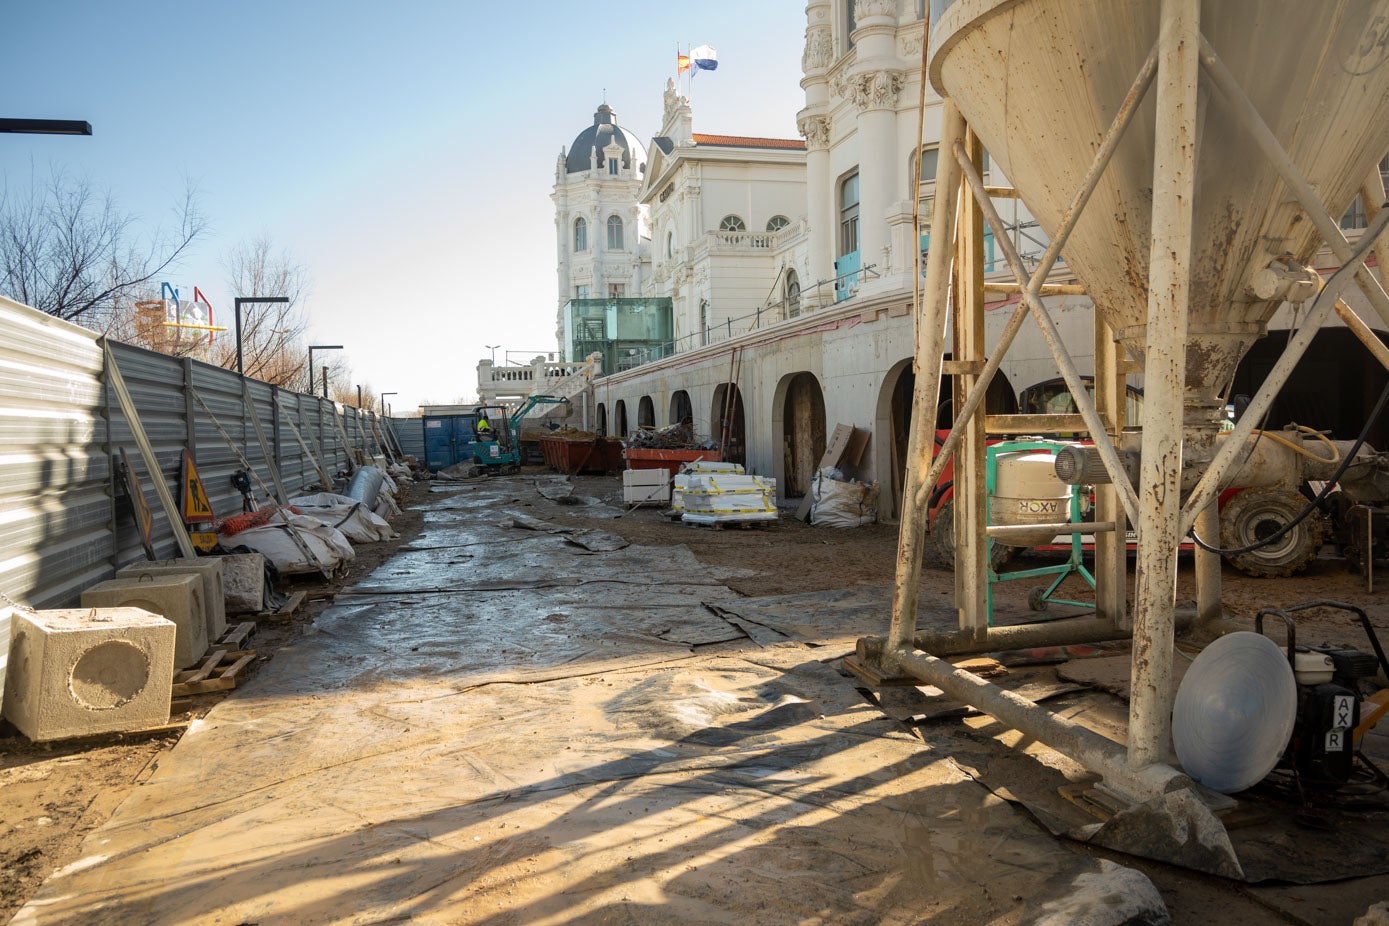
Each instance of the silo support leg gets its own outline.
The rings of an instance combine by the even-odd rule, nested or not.
[[[1128,761],[1134,769],[1167,762],[1170,749],[1176,568],[1179,539],[1183,409],[1197,132],[1200,24],[1200,0],[1164,0],[1161,7],[1154,178],[1145,357],[1145,403],[1140,472],[1143,490],[1138,517],[1138,580],[1135,603]]]

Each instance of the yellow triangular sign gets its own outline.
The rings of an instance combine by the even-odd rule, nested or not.
[[[186,448],[183,452],[182,477],[181,508],[183,519],[186,523],[197,523],[215,520],[215,515],[206,494],[191,453]]]

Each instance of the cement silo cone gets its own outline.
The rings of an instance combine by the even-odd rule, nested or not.
[[[1158,0],[955,0],[944,7],[936,0],[931,80],[938,91],[951,97],[1046,233],[1054,234],[1124,96],[1158,38]],[[1296,165],[1335,216],[1351,206],[1360,184],[1389,149],[1389,0],[1203,0],[1200,29]],[[1277,299],[1261,301],[1250,292],[1251,277],[1279,259],[1308,265],[1322,242],[1306,215],[1221,95],[1203,75],[1200,88],[1185,400],[1188,424],[1218,420],[1220,397],[1240,359],[1281,303]],[[1099,312],[1135,358],[1143,362],[1154,166],[1155,102],[1150,91],[1062,254],[1086,286]]]

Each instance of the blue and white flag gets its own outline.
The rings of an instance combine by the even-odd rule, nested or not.
[[[714,70],[718,67],[717,52],[714,47],[707,45],[702,45],[691,49],[689,57],[694,68],[698,70]]]

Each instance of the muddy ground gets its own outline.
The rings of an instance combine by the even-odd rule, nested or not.
[[[190,709],[171,718],[172,728],[158,733],[107,737],[49,745],[29,745],[9,726],[0,727],[0,898],[0,918],[8,917],[33,894],[48,874],[74,860],[82,837],[107,820],[132,787],[152,774],[161,756],[179,740],[182,726],[207,713],[224,695],[208,695],[195,699]],[[892,583],[898,529],[884,523],[848,532],[813,528],[787,517],[773,526],[749,530],[714,530],[673,523],[654,509],[643,508],[606,520],[600,525],[642,546],[685,545],[703,562],[734,574],[724,583],[739,594],[754,597]],[[1224,577],[1224,599],[1228,617],[1249,622],[1259,608],[1321,598],[1339,599],[1367,607],[1378,627],[1389,624],[1376,596],[1365,593],[1364,579],[1328,550],[1304,576],[1288,579],[1249,579],[1227,568]],[[421,517],[409,504],[426,496],[429,486],[407,487],[406,512],[394,524],[400,539],[362,548],[348,572],[330,587],[317,580],[291,583],[319,597],[287,622],[261,621],[252,643],[263,664],[275,657],[276,650],[300,636],[337,590],[356,582],[419,533]],[[1162,891],[1176,922],[1233,902],[1233,888],[1217,880],[1151,863],[1138,863]],[[614,478],[584,477],[575,480],[574,495],[596,499],[620,511],[620,483]],[[1332,620],[1308,625],[1307,637],[1342,640],[1363,646],[1359,632]],[[1000,607],[1025,607],[1028,582],[1000,584],[997,594]],[[927,567],[924,582],[944,591],[954,580],[947,571]],[[1179,598],[1195,598],[1189,561],[1183,566]],[[1263,922],[1317,922],[1269,910]],[[575,511],[574,524],[594,527],[590,512]]]

